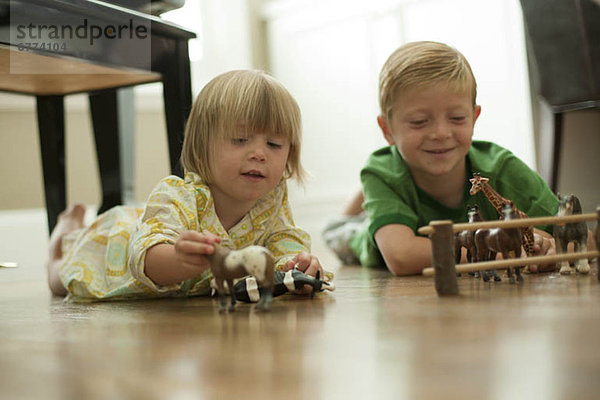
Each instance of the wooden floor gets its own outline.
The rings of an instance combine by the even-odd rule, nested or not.
[[[275,299],[270,313],[256,313],[251,305],[240,304],[234,314],[218,315],[215,300],[202,298],[81,304],[66,303],[51,297],[43,281],[0,283],[0,399],[200,399],[545,399],[596,399],[600,397],[600,289],[595,262],[590,276],[526,275],[524,284],[484,283],[469,277],[458,278],[461,294],[458,298],[438,298],[431,277],[393,278],[385,271],[342,266],[336,273],[336,292],[319,294],[314,300],[287,295]]]

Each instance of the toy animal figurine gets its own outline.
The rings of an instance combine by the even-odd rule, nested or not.
[[[482,191],[487,198],[501,216],[503,216],[503,205],[511,201],[506,199],[493,189],[489,183],[489,179],[483,177],[478,173],[474,173],[473,178],[469,180],[472,184],[469,194],[474,195],[480,191]],[[534,240],[533,227],[525,227],[521,229],[523,246],[527,255],[532,257],[534,254]],[[528,215],[514,207],[514,210],[518,218],[528,218]]]
[[[521,228],[494,228],[489,230],[485,229],[478,229],[475,234],[475,240],[479,259],[486,257],[486,252],[490,252],[487,256],[491,259],[495,259],[496,253],[501,253],[505,259],[514,258],[518,258],[521,256],[522,236]],[[507,221],[513,219],[518,219],[519,215],[515,211],[514,206],[512,202],[508,202],[502,207],[503,219]],[[512,268],[508,268],[507,271],[510,283],[514,284],[515,280],[512,273]],[[523,281],[520,271],[521,267],[515,267],[515,273],[519,282]]]
[[[556,248],[557,254],[566,253],[567,249],[568,243],[574,242],[574,249],[576,252],[580,251],[587,252],[587,226],[585,222],[579,222],[575,223],[569,223],[561,225],[554,225],[554,236],[556,244]],[[564,196],[558,194],[559,200],[558,217],[577,214],[582,214],[582,209],[578,198],[572,194]],[[575,264],[577,272],[584,274],[589,274],[590,268],[587,258],[576,260]],[[560,263],[560,274],[571,274],[573,271],[567,260]]]
[[[464,246],[467,250],[466,256],[468,262],[486,261],[488,260],[487,256],[482,260],[478,259],[478,254],[474,238],[475,232],[471,230],[465,230],[456,234],[455,241],[455,260],[456,264],[460,263],[461,255],[460,249]],[[473,206],[468,206],[467,214],[469,223],[484,221],[480,214],[478,205]],[[469,273],[477,277],[481,276],[485,282],[488,282],[490,277],[490,272],[496,281],[501,281],[500,277],[495,270],[488,271]]]
[[[251,246],[238,250],[231,250],[215,243],[215,252],[209,256],[211,263],[211,268],[220,298],[220,305],[219,312],[224,312],[226,308],[225,291],[223,282],[226,281],[229,288],[233,287],[233,280],[236,278],[241,278],[247,275],[251,275],[255,277],[261,288],[261,295],[256,307],[261,310],[269,310],[272,299],[274,280],[274,260],[272,255],[266,248],[259,246]],[[236,303],[235,291],[230,291],[231,300],[230,311],[234,311]]]
[[[316,277],[305,274],[296,268],[285,272],[274,270],[274,277],[273,297],[279,296],[291,291],[302,289],[306,285],[310,285],[313,289],[310,296],[313,298],[315,293],[324,291],[325,290],[332,291],[336,290],[334,284],[320,279],[320,272],[317,272]],[[255,277],[251,276],[241,280],[234,284],[234,290],[236,299],[245,302],[255,302],[259,301],[261,297],[260,286]]]
[[[477,261],[477,257],[474,239],[474,231],[465,230],[457,233],[455,239],[455,260],[456,264],[460,263],[462,247],[465,247],[467,251],[466,256],[469,263]],[[476,205],[472,206],[468,205],[467,210],[468,222],[470,223],[483,221],[479,211],[479,207]]]

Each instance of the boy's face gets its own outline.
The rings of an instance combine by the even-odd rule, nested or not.
[[[241,128],[239,134],[232,139],[217,139],[210,163],[213,179],[213,183],[209,185],[215,199],[235,207],[250,207],[259,199],[275,188],[282,178],[286,165],[290,148],[289,140],[282,136],[273,135],[264,133],[247,133]]]
[[[471,95],[468,91],[458,92],[443,84],[402,90],[393,104],[390,121],[380,116],[378,122],[388,143],[397,147],[416,182],[424,182],[424,180],[442,177],[453,173],[464,174],[465,157],[471,145],[474,125],[480,113],[480,106],[473,106]]]

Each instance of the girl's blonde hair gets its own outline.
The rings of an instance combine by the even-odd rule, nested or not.
[[[380,73],[379,84],[379,101],[382,116],[391,121],[392,107],[400,91],[407,88],[422,87],[438,83],[445,83],[457,90],[471,92],[473,106],[476,105],[477,84],[467,59],[457,50],[445,44],[428,41],[406,43],[392,53],[384,64]]]
[[[238,136],[241,128],[247,133],[258,132],[285,136],[291,143],[284,178],[294,178],[302,182],[305,174],[300,161],[301,139],[301,114],[297,103],[283,85],[263,71],[251,70],[236,70],[224,73],[211,80],[200,92],[193,105],[186,125],[181,160],[184,170],[197,173],[206,184],[212,183],[213,178],[210,168],[210,157],[215,147],[217,138],[230,139]]]

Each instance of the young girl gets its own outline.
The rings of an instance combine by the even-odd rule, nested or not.
[[[207,256],[213,252],[215,242],[232,249],[255,245],[266,246],[276,258],[276,268],[287,270],[296,267],[312,276],[323,271],[318,259],[310,253],[310,236],[294,224],[287,196],[286,178],[302,180],[303,170],[300,162],[301,118],[297,103],[283,86],[273,78],[260,71],[231,71],[216,77],[204,87],[193,105],[186,128],[181,160],[186,173],[184,179],[174,176],[165,177],[153,190],[144,209],[118,206],[102,214],[88,227],[83,227],[84,206],[76,205],[62,213],[50,239],[50,259],[48,265],[49,287],[54,294],[80,298],[103,299],[199,295],[209,294],[210,266]]]

